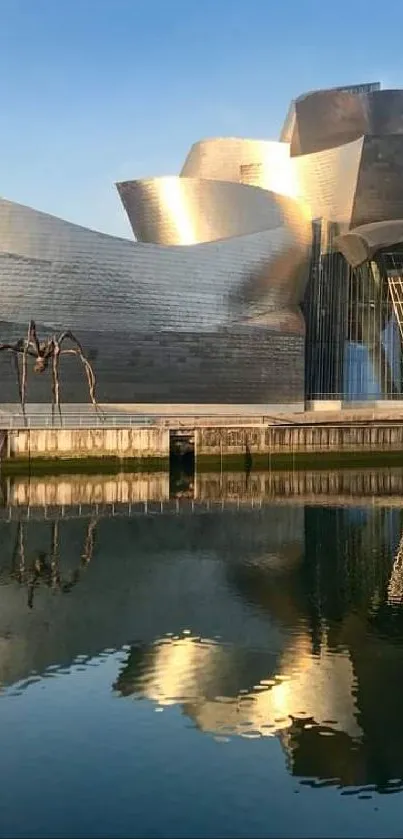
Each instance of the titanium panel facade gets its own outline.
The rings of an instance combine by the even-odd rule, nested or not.
[[[212,331],[238,323],[248,324],[257,316],[298,305],[304,290],[303,284],[296,286],[295,277],[277,272],[272,284],[265,281],[272,262],[282,262],[284,252],[296,250],[297,264],[305,259],[306,253],[285,226],[254,234],[186,248],[154,246],[108,236],[7,201],[0,200],[0,258],[3,319],[25,324],[35,312],[37,320],[61,330],[68,323],[71,328],[110,331],[130,329],[145,330]]]
[[[403,133],[386,136],[374,135],[366,136],[364,140],[360,166],[357,181],[352,217],[350,226],[353,227],[381,221],[403,219]]]
[[[282,195],[297,198],[292,169],[289,162],[290,156],[289,144],[275,141],[263,141],[238,138],[211,138],[195,143],[191,148],[181,172],[181,177],[223,181],[253,185]]]
[[[100,402],[275,402],[299,402],[303,397],[303,362],[304,324],[297,304],[304,290],[294,272],[306,255],[298,244],[291,278],[279,272],[271,283],[266,280],[271,262],[281,262],[288,243],[295,248],[295,241],[285,226],[264,232],[191,247],[166,247],[135,243],[86,229],[3,199],[0,203],[0,291],[2,298],[1,341],[24,336],[29,318],[34,317],[41,333],[70,327],[81,340],[96,370]],[[68,360],[62,373],[63,399],[78,402],[87,400],[86,382],[79,366]],[[12,359],[4,353],[0,355],[0,379],[2,383],[2,402],[18,401]],[[29,399],[34,402],[49,401],[50,385],[45,376],[29,376]]]
[[[337,223],[342,229],[346,229],[350,226],[355,199],[357,182],[361,164],[363,144],[364,140],[361,138],[350,143],[313,154],[308,154],[297,157],[291,158],[297,194],[304,199],[312,219],[321,219],[331,224]]]
[[[280,137],[281,141],[291,144],[294,132],[298,132],[298,127],[296,124],[296,109],[299,104],[314,94],[321,94],[325,93],[331,96],[338,92],[345,92],[351,94],[367,94],[381,89],[381,84],[378,82],[346,86],[340,86],[322,91],[310,91],[301,95],[291,102],[281,131]]]
[[[223,138],[219,137],[202,140],[196,143],[191,147],[181,171],[181,177],[207,179],[240,183],[241,166],[250,163],[262,163],[272,144],[270,141],[241,138]]]
[[[351,142],[362,136],[380,135],[385,136],[403,134],[403,90],[381,90],[372,85],[353,88],[339,88],[311,93],[299,98],[293,105],[282,133],[282,139],[289,142],[292,156],[315,153]]]
[[[279,141],[216,137],[193,144],[179,176],[125,182],[116,185],[137,241],[121,239],[92,231],[8,201],[0,200],[0,341],[24,336],[30,317],[35,319],[41,334],[70,327],[89,353],[97,375],[100,402],[154,402],[296,404],[307,398],[367,399],[403,397],[402,324],[397,319],[398,306],[389,289],[401,290],[403,314],[403,91],[382,91],[373,83],[305,94],[292,102]],[[64,398],[76,402],[87,400],[83,371],[69,359],[62,380]],[[0,379],[3,402],[18,401],[12,359],[0,352]],[[30,401],[49,401],[50,382],[43,376],[29,377]]]
[[[291,200],[251,185],[213,180],[178,177],[167,177],[144,181],[130,181],[117,184],[118,191],[130,221],[135,237],[142,242],[169,245],[193,245],[288,226],[295,231],[296,242],[302,238],[305,245],[309,242],[309,235],[299,207]]]

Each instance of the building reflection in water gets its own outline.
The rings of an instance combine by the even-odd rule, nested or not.
[[[325,649],[320,656],[312,656],[309,638],[301,633],[284,653],[279,657],[228,648],[214,641],[191,638],[160,639],[150,651],[132,647],[127,664],[114,686],[122,695],[137,693],[164,705],[179,703],[200,729],[219,735],[227,733],[245,736],[269,736],[289,729],[293,720],[310,720],[313,716],[317,723],[332,720],[335,727],[346,732],[352,737],[359,737],[361,730],[355,718],[355,704],[352,691],[354,679],[351,664],[345,655],[330,656]]]
[[[403,672],[402,665],[403,619],[401,600],[390,600],[391,579],[397,570],[392,558],[399,547],[403,517],[400,510],[317,509],[305,509],[305,551],[297,565],[274,566],[259,557],[252,563],[230,565],[227,570],[229,582],[249,602],[254,602],[287,632],[282,652],[263,651],[188,636],[158,639],[151,647],[134,646],[113,688],[123,696],[144,696],[162,706],[178,703],[199,729],[219,737],[238,736],[249,738],[276,736],[281,740],[290,772],[315,787],[330,783],[359,788],[372,784],[385,793],[403,788],[403,722],[401,711],[403,696]]]
[[[122,472],[117,474],[85,475],[70,474],[54,476],[30,475],[0,476],[0,508],[65,509],[80,506],[123,506],[146,503],[167,505],[174,500],[192,501],[203,504],[219,502],[246,504],[289,500],[296,503],[354,505],[368,498],[373,503],[400,507],[403,493],[403,467],[385,469],[335,469],[246,471],[190,472]]]
[[[403,502],[389,504],[380,493],[371,505],[365,501],[335,506],[331,494],[327,506],[285,503],[282,495],[261,508],[182,514],[143,515],[51,522],[0,523],[0,675],[4,686],[14,684],[34,672],[45,676],[49,667],[64,666],[107,649],[121,649],[134,638],[112,690],[123,697],[146,698],[160,706],[177,704],[199,730],[218,737],[279,737],[291,773],[312,786],[333,783],[353,789],[371,785],[388,792],[401,788],[403,776],[403,581]],[[394,493],[402,475],[393,471],[379,480],[385,494]],[[376,479],[354,475],[354,487]],[[226,490],[239,479],[226,474]],[[300,473],[299,484],[306,491],[307,481]]]

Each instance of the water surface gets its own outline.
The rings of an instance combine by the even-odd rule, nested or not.
[[[402,834],[403,738],[403,469],[371,471],[208,474],[174,480],[166,474],[9,479],[3,482],[0,515],[0,778],[0,836],[131,837],[398,836]]]

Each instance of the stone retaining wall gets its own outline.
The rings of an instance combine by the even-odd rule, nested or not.
[[[66,429],[56,428],[15,430],[8,432],[7,457],[18,459],[52,458],[78,458],[82,459],[93,458],[116,457],[123,459],[138,458],[147,458],[164,459],[169,457],[169,429],[155,427],[151,428],[108,428],[86,429]]]
[[[254,455],[269,454],[351,452],[361,453],[375,451],[396,451],[403,450],[403,424],[390,424],[374,425],[362,426],[353,425],[331,426],[268,427],[220,428],[199,428],[195,430],[195,448],[197,457],[206,456]]]
[[[256,456],[265,455],[318,454],[350,452],[360,454],[403,451],[403,423],[385,423],[383,424],[321,426],[279,426],[209,427],[188,429],[194,437],[196,459],[207,457]],[[122,459],[168,459],[170,451],[170,435],[175,430],[159,425],[150,427],[108,428],[85,429],[63,428],[26,429],[8,431],[3,453],[5,459],[33,460],[38,458],[53,459],[99,459],[111,457]]]

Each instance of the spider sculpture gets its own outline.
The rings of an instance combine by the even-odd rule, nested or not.
[[[32,319],[29,324],[27,338],[19,340],[13,344],[9,343],[0,343],[0,351],[8,351],[13,352],[17,378],[20,401],[23,415],[25,420],[25,409],[28,367],[28,356],[35,358],[33,369],[35,373],[43,373],[51,364],[52,380],[52,418],[56,405],[61,420],[59,369],[61,355],[76,355],[82,363],[86,374],[90,398],[96,410],[100,410],[95,397],[95,388],[96,382],[94,372],[90,363],[84,354],[80,343],[70,330],[65,330],[58,336],[54,335],[42,341],[38,340],[35,323]],[[68,340],[74,345],[63,349],[63,343]],[[21,375],[19,360],[22,356],[22,373]]]

